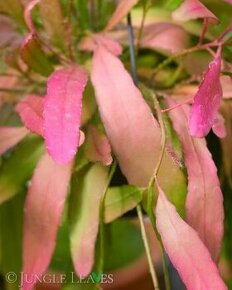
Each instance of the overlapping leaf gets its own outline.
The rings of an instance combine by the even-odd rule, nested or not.
[[[16,110],[20,116],[26,128],[30,129],[29,130],[42,136],[43,134],[43,115],[44,103],[44,99],[45,98],[34,95],[30,95],[17,104],[16,109]]]
[[[185,222],[181,219],[173,205],[169,202],[161,188],[158,186],[159,194],[156,209],[156,214],[157,228],[160,234],[165,250],[174,266],[177,270],[187,289],[188,290],[209,290],[207,289],[216,290],[226,290],[227,288],[220,276],[217,268],[210,256],[209,252],[195,231]]]
[[[100,203],[106,188],[108,176],[108,168],[96,162],[83,176],[77,175],[73,177],[71,200],[72,198],[70,219],[71,225],[70,239],[71,241],[71,250],[72,258],[75,270],[78,275],[84,277],[90,273],[94,263],[95,251],[95,244],[97,236],[99,224],[99,215]]]
[[[29,133],[28,130],[23,127],[0,127],[0,155],[7,151],[9,149],[13,147],[19,142]]]
[[[111,148],[109,141],[105,135],[105,134],[101,132],[98,128],[90,125],[88,128],[87,137],[86,139],[85,150],[86,157],[92,162],[96,162],[101,161],[104,165],[108,165],[112,163]]]
[[[91,76],[92,82],[95,90],[97,102],[100,110],[101,117],[105,127],[107,135],[112,145],[114,151],[118,159],[122,171],[130,183],[142,187],[147,185],[153,173],[155,165],[157,161],[160,144],[160,131],[157,123],[153,117],[151,112],[148,106],[144,100],[140,92],[135,86],[130,76],[123,66],[119,59],[114,56],[107,50],[101,46],[97,48],[94,54]]]
[[[115,11],[108,22],[108,23],[105,28],[105,31],[108,31],[112,29],[128,14],[134,5],[135,6],[138,2],[138,0],[121,0],[117,7]]]
[[[71,175],[72,164],[60,165],[56,163],[46,153],[40,160],[34,172],[25,205],[24,226],[23,251],[23,269],[22,290],[31,290],[36,282],[35,275],[42,275],[48,266],[55,247],[57,232],[63,209]]]
[[[74,157],[77,151],[80,141],[80,130],[82,107],[82,96],[87,80],[87,76],[85,70],[78,66],[71,66],[71,67],[59,70],[53,73],[49,78],[47,85],[47,94],[45,98],[44,117],[44,136],[47,149],[49,153],[55,161],[62,164],[70,162]]]
[[[223,220],[224,216],[223,209],[223,199],[219,181],[217,174],[217,170],[210,153],[207,148],[205,140],[193,138],[189,135],[187,125],[187,109],[183,107],[184,108],[177,108],[169,112],[173,125],[179,137],[183,147],[186,167],[187,167],[188,177],[188,193],[186,203],[186,211],[187,221],[198,233],[202,240],[208,248],[214,260],[217,261],[219,255],[223,234]],[[176,103],[169,99],[169,105],[173,105]]]

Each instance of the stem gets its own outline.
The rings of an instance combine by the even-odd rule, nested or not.
[[[74,61],[73,53],[72,49],[71,32],[72,32],[71,29],[71,19],[73,4],[73,0],[69,0],[68,5],[68,9],[67,22],[65,24],[66,35],[67,47],[68,52],[70,60],[73,61]]]
[[[184,50],[178,53],[173,55],[166,59],[158,65],[156,69],[153,72],[150,78],[150,81],[152,81],[155,75],[162,69],[173,61],[180,57],[184,56],[186,55],[197,51],[206,49],[210,47],[214,47],[219,45],[219,43],[217,43],[214,41],[209,43],[195,46]]]
[[[146,3],[143,8],[143,13],[140,27],[138,32],[137,43],[137,52],[138,52],[140,47],[140,43],[142,36],[145,23],[146,16],[148,11],[151,6],[150,2],[149,4],[150,1]]]
[[[136,85],[138,85],[138,78],[137,73],[136,60],[135,53],[134,40],[134,36],[132,24],[130,12],[127,17],[128,28],[129,46],[130,55],[131,71],[132,77],[135,84]]]
[[[151,252],[147,236],[144,223],[142,211],[141,205],[140,204],[136,207],[140,225],[142,238],[144,243],[145,250],[148,262],[150,272],[153,284],[155,290],[159,290],[160,288],[159,289],[158,279],[154,269]]]
[[[107,182],[103,195],[100,205],[100,223],[99,227],[100,251],[100,255],[98,267],[98,272],[101,273],[103,272],[104,262],[104,223],[105,205],[106,193],[111,181],[116,169],[117,164],[115,160],[114,162],[111,167],[111,168]]]
[[[208,26],[208,22],[207,18],[204,18],[203,23],[202,29],[199,41],[199,45],[201,45],[203,43],[204,39]]]

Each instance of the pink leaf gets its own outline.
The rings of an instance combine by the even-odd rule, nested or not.
[[[111,38],[103,34],[92,34],[92,35],[84,39],[79,48],[82,50],[87,51],[94,51],[97,47],[97,45],[101,45],[108,49],[112,54],[117,55],[115,56],[121,55],[122,51],[122,48],[120,44]]]
[[[44,102],[44,98],[38,96],[32,95],[25,98],[20,102],[16,105],[16,110],[20,116],[20,117],[26,128],[27,128],[31,131],[40,135],[43,135],[43,116]]]
[[[188,193],[186,201],[186,206],[187,222],[198,232],[200,237],[208,248],[214,260],[216,261],[219,255],[223,234],[223,221],[224,217],[223,208],[223,199],[216,168],[211,155],[207,147],[204,139],[196,139],[191,137],[188,132],[187,123],[187,109],[182,108],[178,108],[173,110],[169,113],[173,123],[173,125],[179,137],[183,147],[186,167],[188,172]],[[170,106],[176,103],[170,100],[168,102]]]
[[[105,135],[96,127],[90,125],[88,128],[87,138],[86,142],[85,153],[88,159],[92,162],[96,162],[100,161],[101,162],[105,165],[109,165],[112,163],[111,148],[109,141]]]
[[[220,82],[220,78],[221,58],[219,55],[217,58],[212,61],[209,65],[209,67],[204,76],[197,93],[194,97],[193,105],[192,106],[190,116],[189,123],[190,135],[197,137],[202,137],[206,136],[209,132],[212,126],[217,115],[217,112],[219,108],[222,96],[222,90]]]
[[[156,219],[158,232],[159,232],[165,249],[171,261],[178,272],[182,280],[186,286],[187,290],[226,290],[227,288],[219,275],[219,271],[208,253],[207,249],[199,238],[196,232],[186,223],[181,219],[173,205],[168,200],[160,187],[158,187],[159,193],[156,209]]]
[[[187,43],[188,38],[186,33],[182,27],[169,23],[155,23],[144,27],[144,32],[141,41],[141,47],[151,48],[152,49],[159,50],[163,50],[172,53],[176,53],[181,50],[184,49]]]
[[[61,217],[64,205],[71,173],[72,164],[60,165],[54,162],[48,155],[44,155],[39,162],[34,172],[31,185],[28,193],[25,205],[24,226],[23,253],[23,271],[22,290],[29,290],[33,288],[33,284],[36,282],[34,278],[36,275],[40,276],[45,272],[49,264],[55,247],[57,232]],[[33,281],[30,283],[27,281]]]
[[[144,100],[140,92],[133,83],[132,79],[123,66],[120,60],[102,46],[95,51],[94,55],[91,75],[91,79],[96,93],[96,97],[100,112],[106,131],[108,137],[119,162],[122,171],[130,183],[141,187],[147,185],[153,173],[160,147],[160,131],[157,123],[153,117],[151,112],[148,106]]]
[[[76,273],[80,276],[83,277],[87,276],[90,272],[94,263],[95,251],[95,244],[97,237],[99,225],[99,216],[100,204],[104,193],[108,178],[108,168],[96,162],[84,175],[83,177],[75,175],[72,183],[72,192],[73,202],[71,216],[71,234],[70,232],[71,250],[72,258]]]
[[[49,153],[55,161],[62,164],[70,162],[74,157],[78,149],[80,136],[80,130],[82,106],[82,96],[87,80],[87,76],[85,70],[82,68],[77,66],[73,66],[68,68],[59,70],[52,74],[48,80],[47,89],[47,94],[45,98],[44,117],[44,134],[46,146]]]
[[[29,133],[27,129],[23,127],[0,127],[0,154],[2,154],[8,150],[9,149],[13,147],[19,142]]]
[[[223,75],[225,76],[221,76],[220,81],[222,86],[223,94],[223,98],[228,99],[232,98],[232,78],[229,76]]]
[[[134,6],[138,3],[138,0],[121,0],[117,7],[115,11],[108,22],[107,26],[105,27],[105,31],[107,31],[111,30],[127,15],[133,7]]]
[[[213,124],[212,129],[215,135],[219,137],[220,138],[225,138],[227,133],[226,132],[225,121],[222,115],[218,113],[216,118],[215,119]]]
[[[186,21],[199,18],[206,18],[211,23],[217,23],[219,22],[218,18],[199,1],[197,0],[184,0],[184,2],[174,11],[172,15],[175,20],[180,21]]]

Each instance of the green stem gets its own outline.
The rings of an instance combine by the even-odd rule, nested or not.
[[[161,148],[160,153],[157,164],[156,165],[153,176],[149,184],[148,190],[147,203],[147,208],[148,214],[155,232],[159,241],[161,249],[162,249],[162,262],[164,274],[166,290],[170,290],[170,281],[167,266],[164,255],[164,250],[160,236],[158,232],[157,232],[155,219],[154,210],[154,189],[155,181],[158,175],[161,166],[165,151],[166,137],[165,125],[163,120],[162,111],[156,96],[154,95],[153,95],[155,110],[156,108],[157,115],[161,130]]]
[[[214,42],[210,42],[210,43],[199,45],[186,49],[180,52],[169,57],[159,64],[155,70],[153,72],[150,78],[150,81],[153,81],[153,79],[158,72],[169,64],[174,61],[180,57],[184,56],[197,51],[206,49],[209,47],[214,47],[219,45],[219,44]]]
[[[139,51],[140,45],[141,40],[142,36],[145,23],[146,16],[148,11],[152,5],[151,4],[149,0],[143,7],[143,11],[141,23],[138,33],[137,42],[137,52]]]
[[[117,165],[116,161],[112,164],[110,172],[108,178],[100,205],[100,216],[99,233],[99,237],[100,251],[100,255],[98,267],[98,272],[101,273],[103,272],[104,262],[104,224],[105,206],[105,202],[107,190],[109,187],[111,181],[116,169]]]
[[[151,252],[147,236],[144,223],[142,211],[141,205],[140,204],[136,207],[140,225],[142,238],[144,243],[145,250],[148,262],[150,272],[153,284],[155,290],[159,290],[160,288],[159,289],[158,279],[155,271],[154,268]]]

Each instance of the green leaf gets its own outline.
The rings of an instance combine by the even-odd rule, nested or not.
[[[171,0],[167,1],[167,2],[165,6],[165,8],[167,8],[169,10],[174,10],[184,1],[182,0]]]
[[[24,194],[21,194],[16,197],[5,203],[0,206],[0,263],[1,273],[5,276],[9,272],[14,272],[19,278],[20,276],[21,265],[22,259],[22,232],[23,216]],[[14,283],[10,284],[5,280],[6,287],[5,289],[18,290],[19,280]]]
[[[43,24],[45,28],[46,32],[53,43],[63,49],[66,47],[65,40],[66,38],[64,26],[64,21],[62,8],[59,0],[40,0],[39,5],[40,16]]]
[[[70,206],[70,223],[71,227],[70,230],[71,252],[74,265],[76,272],[81,276],[87,276],[91,270],[94,263],[95,249],[95,243],[97,238],[99,223],[99,216],[100,204],[104,193],[108,178],[108,168],[98,163],[96,163],[86,170],[81,173],[74,174],[71,187]]]
[[[0,12],[7,14],[16,20],[18,23],[23,24],[24,24],[23,7],[23,6],[20,0],[1,0],[0,3]]]
[[[114,220],[133,208],[141,201],[143,197],[143,193],[144,189],[141,189],[137,187],[129,185],[122,185],[124,186],[116,187],[112,187],[107,190],[105,202],[105,215],[104,219],[106,223],[112,222]]]
[[[48,58],[43,51],[40,44],[38,39],[34,36],[31,33],[26,39],[22,47],[21,48],[20,53],[21,57],[23,60],[28,66],[28,67],[44,76],[48,76],[52,73],[53,69],[53,65],[49,62]]]
[[[107,272],[109,273],[115,270],[126,266],[127,265],[132,263],[138,259],[144,252],[144,247],[143,242],[141,236],[140,229],[130,222],[124,219],[119,219],[111,224],[107,225],[106,232],[105,248],[105,252],[111,254],[105,255],[104,268],[104,273]]]
[[[9,199],[19,192],[25,187],[25,183],[28,181],[37,162],[43,151],[42,141],[40,137],[34,136],[30,136],[18,145],[10,155],[9,157],[3,160],[2,164],[0,168],[0,204]]]

